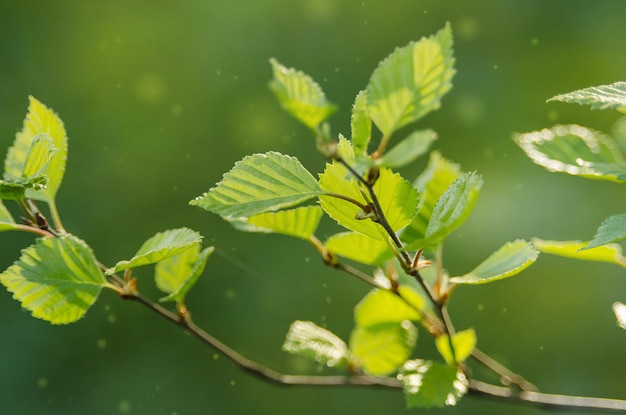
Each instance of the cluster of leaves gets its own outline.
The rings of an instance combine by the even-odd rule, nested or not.
[[[610,135],[578,125],[558,125],[538,131],[514,134],[514,140],[535,163],[553,172],[560,172],[597,180],[606,180],[622,184],[626,183],[626,116],[622,116],[614,125]],[[626,212],[608,217],[599,227],[594,237],[589,241],[548,241],[537,239],[532,241],[539,250],[548,253],[578,259],[612,263],[626,268],[626,259],[622,254],[621,246],[615,243],[626,238]],[[617,82],[612,84],[590,87],[555,96],[548,100],[589,106],[593,109],[612,109],[626,114],[626,82]],[[613,307],[620,326],[626,329],[626,305],[616,302]]]
[[[412,131],[386,152],[390,141],[430,112],[439,108],[443,97],[452,87],[451,81],[455,73],[451,29],[448,25],[435,34],[397,49],[377,66],[365,88],[357,94],[352,109],[350,138],[340,134],[334,138],[327,120],[335,109],[319,86],[309,75],[271,60],[274,76],[269,86],[285,110],[313,132],[317,148],[328,160],[322,173],[316,179],[295,157],[274,152],[250,155],[237,162],[213,188],[190,203],[219,215],[241,230],[252,232],[272,232],[307,240],[319,251],[328,265],[354,274],[376,287],[354,309],[355,326],[347,343],[331,332],[309,321],[297,321],[292,324],[283,347],[285,351],[305,356],[330,367],[346,368],[349,372],[378,376],[395,375],[403,381],[408,407],[452,406],[467,390],[469,384],[462,364],[474,351],[476,336],[473,328],[455,333],[445,316],[445,307],[454,288],[460,284],[481,284],[516,275],[536,260],[538,252],[529,241],[518,240],[507,243],[468,273],[458,276],[449,276],[441,262],[444,240],[468,219],[479,194],[483,179],[475,172],[462,172],[459,166],[433,150],[425,170],[411,183],[392,170],[407,165],[426,153],[437,137],[433,131],[426,129]],[[432,361],[412,358],[418,337],[417,324],[433,335],[443,361]],[[320,242],[315,233],[324,214],[345,229]],[[368,273],[348,267],[342,262],[346,259],[371,268]],[[381,133],[376,149],[370,150],[374,127]]]

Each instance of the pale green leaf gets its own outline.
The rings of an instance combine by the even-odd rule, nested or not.
[[[465,375],[454,366],[446,365],[435,362],[416,359],[405,363],[398,377],[403,383],[405,399],[408,408],[428,408],[449,406],[453,406],[468,392],[469,382]]]
[[[404,166],[410,163],[428,151],[431,145],[437,138],[437,136],[435,132],[431,130],[421,130],[414,132],[404,139],[394,147],[383,155],[383,157],[377,160],[377,164],[393,168],[396,168]]]
[[[580,260],[594,261],[611,263],[626,267],[626,259],[622,254],[622,249],[620,245],[616,244],[607,244],[591,248],[587,248],[589,242],[575,241],[556,241],[533,238],[532,241],[533,245],[542,252]]]
[[[248,223],[258,228],[257,230],[277,233],[304,239],[309,239],[316,231],[323,213],[322,209],[318,206],[299,207],[294,209],[263,213],[253,216],[248,219]]]
[[[585,250],[601,246],[610,243],[618,241],[626,238],[626,213],[611,216],[602,222],[597,231],[596,234],[590,243],[585,247],[580,249]]]
[[[392,229],[396,232],[408,225],[416,212],[418,200],[418,193],[411,185],[399,175],[386,168],[380,168],[379,177],[374,186],[374,190],[377,196],[383,212]],[[359,206],[345,200],[329,196],[319,195],[321,206],[327,214],[341,225],[350,230],[378,239],[383,239],[381,226],[368,219],[355,219],[361,210]],[[362,189],[356,179],[352,178],[347,169],[340,162],[335,161],[327,164],[324,173],[320,175],[320,186],[326,192],[344,195],[366,205],[370,202],[364,198],[363,193],[367,194],[366,189]]]
[[[395,371],[408,359],[416,344],[418,333],[414,325],[407,320],[400,323],[385,323],[364,327],[359,325],[352,330],[349,343],[351,363],[367,374],[379,376],[387,375]]]
[[[198,233],[187,228],[179,228],[158,233],[144,242],[138,251],[131,259],[118,262],[114,267],[107,270],[108,275],[124,270],[134,268],[145,265],[153,264],[180,253],[192,247],[193,245],[200,244],[202,240],[202,236]]]
[[[200,245],[196,244],[178,254],[165,259],[157,263],[155,267],[155,280],[158,288],[169,295],[160,299],[160,301],[174,301],[178,303],[183,303],[186,295],[196,282],[204,270],[207,261],[209,257],[214,251],[214,247],[209,247],[200,252]]]
[[[619,302],[615,302],[612,307],[613,310],[617,320],[618,325],[623,329],[626,329],[626,304],[621,303]]]
[[[460,178],[455,180],[439,199],[434,207],[425,235],[426,240],[429,244],[434,245],[439,243],[446,237],[459,227],[467,218],[471,212],[478,197],[483,182],[480,176],[474,172],[464,173]]]
[[[13,294],[13,298],[21,302],[22,307],[32,312],[33,316],[47,321],[53,324],[67,324],[79,320],[96,300],[102,287],[109,285],[101,272],[91,249],[81,240],[69,234],[53,238],[49,237],[38,239],[35,244],[23,250],[20,259],[0,275],[0,282]]]
[[[375,239],[358,233],[347,232],[332,235],[325,243],[326,249],[336,255],[361,263],[371,265],[380,265],[393,256],[393,253],[385,241],[379,239]]]
[[[51,138],[45,132],[34,137],[27,152],[24,168],[22,173],[22,177],[29,180],[35,179],[41,176],[43,176],[47,182],[46,174],[48,165],[57,150],[54,148],[54,144]]]
[[[21,132],[17,133],[13,146],[9,148],[5,162],[5,178],[15,178],[22,177],[29,149],[34,138],[40,134],[47,134],[52,140],[56,152],[45,168],[45,175],[47,179],[47,186],[39,190],[28,190],[27,197],[45,201],[49,203],[53,202],[55,196],[61,184],[63,178],[67,156],[67,137],[63,123],[57,115],[43,104],[31,96],[29,100],[29,108]]]
[[[302,165],[296,158],[274,152],[270,152],[263,154],[255,154],[238,161],[230,171],[225,174],[220,182],[206,193],[191,201],[191,204],[225,217],[249,217],[256,214],[292,206],[314,197],[318,195],[321,191],[316,180]]]
[[[409,43],[406,47],[396,49],[393,53],[382,61],[371,76],[367,89],[368,112],[372,120],[383,134],[387,137],[403,126],[416,121],[431,111],[438,109],[443,95],[452,88],[451,80],[455,72],[452,45],[453,41],[450,25],[446,25],[443,29],[433,36]]]
[[[519,273],[535,262],[538,256],[539,252],[531,243],[523,240],[517,240],[512,242],[508,242],[495,252],[468,274],[458,277],[451,278],[449,282],[460,284],[482,284],[491,282],[510,277]]]
[[[417,213],[409,225],[402,231],[401,236],[402,240],[407,244],[409,249],[418,249],[424,246],[425,242],[424,240],[427,228],[436,204],[439,199],[452,184],[452,183],[462,175],[459,165],[452,162],[443,157],[437,152],[432,152],[427,167],[421,175],[415,181],[414,186],[419,192],[421,196]]]
[[[309,76],[293,68],[287,68],[274,59],[270,59],[273,70],[273,78],[269,84],[270,88],[286,111],[308,127],[314,130],[336,110],[335,106],[329,103],[319,85]]]
[[[291,325],[287,334],[286,339],[282,347],[284,351],[309,358],[321,364],[331,367],[343,366],[347,362],[348,350],[347,345],[338,337],[333,333],[308,321],[295,321]]]
[[[452,345],[454,349],[454,355],[451,353],[449,335],[443,334],[437,337],[435,343],[437,349],[448,365],[453,365],[464,362],[469,357],[470,357],[476,345],[477,340],[474,329],[468,329],[455,333],[452,337]]]
[[[362,155],[367,153],[368,144],[371,138],[371,120],[367,113],[367,97],[365,91],[360,91],[356,97],[352,108],[351,121],[351,141],[354,147],[355,154]]]
[[[417,310],[413,308],[402,299],[390,291],[375,289],[365,296],[356,306],[354,312],[355,323],[359,326],[368,327],[384,323],[401,323],[406,320],[417,321],[421,318]]]
[[[616,142],[609,137],[599,132],[576,125],[558,125],[549,129],[521,134],[514,134],[514,140],[534,162],[550,171],[567,173],[588,178],[607,180],[618,182],[626,182],[626,165],[623,155]]]
[[[626,109],[626,82],[616,82],[609,85],[594,86],[555,96],[549,99],[548,102],[553,101],[557,101],[569,103],[574,103],[582,105],[590,105],[592,109],[613,109],[622,110]]]

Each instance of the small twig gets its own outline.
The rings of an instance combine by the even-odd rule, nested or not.
[[[520,375],[512,371],[479,349],[475,348],[472,353],[471,357],[499,376],[500,376],[502,383],[507,386],[515,386],[524,391],[538,391],[535,385],[530,382]]]

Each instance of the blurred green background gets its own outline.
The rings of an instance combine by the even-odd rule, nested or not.
[[[243,155],[274,150],[295,155],[314,173],[324,168],[307,131],[282,111],[267,88],[271,57],[309,73],[341,109],[331,120],[335,132],[349,133],[349,112],[355,94],[364,87],[377,63],[397,47],[435,32],[449,20],[454,31],[458,73],[441,109],[419,122],[440,134],[435,147],[468,170],[479,170],[486,182],[472,218],[449,240],[444,253],[452,275],[468,271],[505,242],[516,238],[589,239],[604,217],[625,211],[626,193],[617,185],[549,173],[528,160],[510,139],[511,133],[573,122],[608,132],[617,114],[544,101],[557,93],[626,79],[626,4],[623,0],[395,1],[352,1],[308,0],[40,2],[4,0],[0,6],[0,143],[7,148],[22,125],[29,93],[55,110],[64,119],[70,140],[69,162],[58,202],[66,227],[87,241],[106,265],[131,256],[148,236],[165,229],[189,225],[218,248],[188,302],[197,323],[245,355],[285,372],[317,372],[319,368],[279,351],[285,332],[294,319],[312,320],[347,338],[351,329],[352,309],[368,288],[345,275],[326,268],[310,246],[281,237],[238,233],[217,217],[187,205],[187,201],[209,189]],[[0,294],[0,414],[344,414],[395,414],[405,412],[402,396],[397,391],[344,388],[278,387],[249,376],[194,339],[141,307],[106,291],[81,322],[57,328],[28,316],[4,289]],[[542,256],[536,265],[515,278],[485,286],[459,288],[449,310],[458,328],[475,327],[480,347],[549,392],[626,398],[626,332],[617,328],[610,304],[626,300],[626,274],[617,267]],[[468,397],[456,408],[428,412],[533,414],[541,411]],[[4,233],[0,235],[0,269],[10,265],[33,239],[27,235]],[[140,288],[158,299],[151,283],[151,269],[139,270]],[[417,354],[432,355],[430,341],[424,333]],[[411,181],[423,166],[423,162],[402,172]]]

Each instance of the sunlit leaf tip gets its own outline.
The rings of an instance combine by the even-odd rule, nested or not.
[[[67,324],[80,320],[96,300],[102,288],[109,285],[101,272],[91,249],[81,240],[71,235],[67,234],[56,238],[48,237],[38,239],[35,244],[23,250],[20,259],[0,275],[0,281],[27,310],[31,311],[33,316],[47,321],[53,324]]]
[[[624,111],[626,108],[626,82],[616,82],[612,84],[589,87],[563,94],[559,94],[547,100],[549,101],[558,101],[568,103],[574,103],[582,105],[590,105],[592,109],[614,109]]]
[[[286,352],[310,358],[319,363],[331,367],[342,366],[346,361],[348,354],[348,349],[346,344],[337,336],[328,330],[318,326],[310,321],[294,321],[290,327],[282,348]]]

